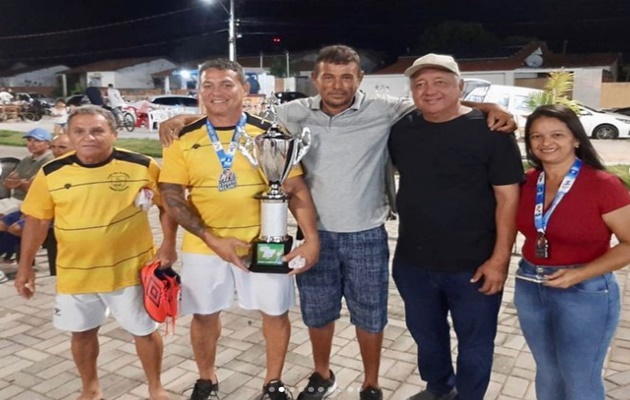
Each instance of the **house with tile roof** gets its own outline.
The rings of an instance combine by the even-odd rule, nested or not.
[[[83,86],[87,86],[106,87],[109,83],[120,89],[151,89],[157,87],[151,75],[153,73],[175,67],[175,63],[165,58],[147,57],[141,58],[110,59],[81,66],[60,72],[64,76],[68,83],[78,82]]]
[[[55,65],[32,67],[21,65],[16,68],[0,71],[0,86],[5,87],[55,87],[57,84],[57,78],[56,74],[69,69],[64,65]]]

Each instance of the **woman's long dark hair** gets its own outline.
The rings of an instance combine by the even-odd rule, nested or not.
[[[541,160],[533,154],[530,144],[531,127],[536,120],[542,117],[554,118],[564,123],[569,129],[572,134],[579,143],[579,147],[575,149],[576,156],[582,160],[587,165],[599,170],[605,170],[605,167],[600,157],[591,143],[578,117],[571,108],[558,104],[548,105],[539,106],[527,119],[525,127],[525,141],[526,155],[529,162],[535,169],[542,170],[542,164]]]

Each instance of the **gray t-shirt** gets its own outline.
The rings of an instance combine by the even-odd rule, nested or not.
[[[416,108],[410,100],[388,96],[374,97],[358,92],[352,105],[340,114],[329,116],[321,108],[321,97],[317,96],[293,101],[282,105],[277,109],[278,119],[293,135],[301,132],[304,126],[310,128],[312,136],[312,144],[310,149],[302,160],[306,181],[311,191],[318,214],[318,229],[333,232],[356,232],[374,228],[383,224],[389,213],[389,204],[386,194],[387,165],[388,163],[387,140],[391,126],[400,118]]]
[[[42,166],[54,158],[51,152],[49,151],[35,158],[31,155],[27,156],[20,161],[15,170],[15,171],[20,179],[29,179],[33,178]],[[19,200],[24,200],[27,192],[21,188],[19,189],[13,189],[11,198],[12,197]]]

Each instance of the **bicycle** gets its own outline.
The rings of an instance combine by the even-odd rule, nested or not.
[[[117,130],[119,130],[123,129],[123,128],[129,132],[132,132],[135,128],[135,119],[132,113],[131,113],[127,111],[123,111],[120,115],[120,119],[117,119]]]
[[[135,128],[135,116],[131,112],[123,110],[120,106],[116,108],[110,108],[110,110],[114,116],[116,120],[116,129],[120,130],[124,129],[131,133]]]

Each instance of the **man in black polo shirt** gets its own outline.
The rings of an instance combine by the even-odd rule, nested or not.
[[[512,247],[516,234],[515,219],[520,183],[523,178],[520,152],[513,136],[490,131],[481,112],[462,105],[459,101],[463,85],[457,64],[451,56],[430,54],[416,60],[404,74],[409,77],[413,100],[418,109],[408,114],[393,126],[389,140],[389,151],[400,174],[400,187],[396,198],[400,217],[399,237],[394,259],[393,276],[405,304],[407,325],[418,346],[418,362],[421,378],[427,382],[427,389],[413,396],[407,400],[482,400],[489,383],[498,313]],[[450,310],[458,342],[457,377],[452,366],[449,325],[446,317]]]

